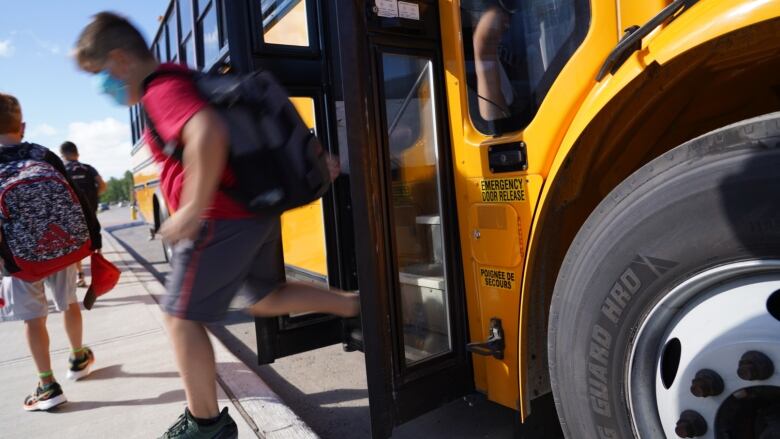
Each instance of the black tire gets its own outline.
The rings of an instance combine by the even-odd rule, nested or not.
[[[567,254],[558,276],[551,305],[548,336],[549,369],[557,410],[566,438],[629,438],[634,436],[626,389],[630,347],[640,321],[674,286],[698,272],[733,261],[778,258],[780,251],[780,113],[774,113],[725,127],[683,144],[641,168],[612,191],[590,216],[578,233]],[[626,292],[621,301],[607,301],[614,288],[615,293]],[[662,437],[658,430],[638,432],[644,437]],[[657,412],[640,415],[658,417]],[[657,361],[652,357],[640,361]]]

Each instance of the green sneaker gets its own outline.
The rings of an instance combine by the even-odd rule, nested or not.
[[[238,437],[238,430],[236,424],[228,413],[228,409],[226,406],[220,414],[216,422],[207,426],[200,426],[195,420],[188,409],[186,407],[184,412],[160,439],[234,439]]]

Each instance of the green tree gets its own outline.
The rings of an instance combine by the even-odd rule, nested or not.
[[[125,171],[123,178],[119,179],[112,177],[106,182],[107,188],[101,197],[101,202],[105,202],[110,203],[122,201],[129,201],[131,198],[131,193],[133,189],[133,180],[131,171]]]

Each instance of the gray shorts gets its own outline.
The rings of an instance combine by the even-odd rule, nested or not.
[[[205,322],[215,322],[223,319],[232,300],[239,291],[253,303],[260,300],[273,291],[284,281],[284,267],[281,240],[281,230],[279,216],[269,218],[230,220],[205,220],[196,240],[177,243],[174,247],[171,273],[167,279],[165,296],[162,301],[162,308],[166,313],[183,319]]]
[[[48,286],[56,311],[65,311],[71,303],[77,303],[76,287],[77,271],[74,264],[67,268],[56,273],[43,280],[35,282],[28,282],[9,276],[3,276],[0,294],[5,302],[5,307],[0,308],[0,321],[29,320],[48,316],[49,308],[44,290]]]

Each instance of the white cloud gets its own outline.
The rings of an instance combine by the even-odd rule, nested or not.
[[[61,46],[57,43],[42,39],[34,32],[30,30],[24,30],[20,31],[14,30],[9,33],[18,40],[23,39],[27,41],[31,40],[39,50],[35,53],[40,56],[53,55],[59,55],[63,53]],[[6,42],[11,42],[11,39]],[[0,55],[2,55],[1,50]]]
[[[131,145],[129,125],[112,118],[107,118],[103,120],[88,122],[76,122],[69,124],[67,139],[76,144],[79,149],[80,161],[87,163],[96,168],[103,178],[107,180],[111,177],[120,177],[131,167],[130,160]]]
[[[58,133],[57,129],[50,125],[45,123],[43,123],[35,126],[26,130],[25,135],[27,137],[40,137],[45,136],[50,137],[54,136]]]
[[[10,57],[13,55],[15,51],[15,47],[13,45],[11,40],[0,40],[0,57]]]

